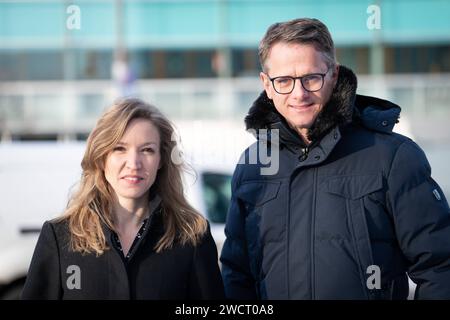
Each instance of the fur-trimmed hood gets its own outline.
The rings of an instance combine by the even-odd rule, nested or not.
[[[343,126],[354,121],[360,122],[366,127],[370,129],[387,133],[392,132],[393,126],[398,120],[400,112],[400,107],[391,102],[373,97],[364,96],[356,94],[357,84],[357,79],[353,71],[344,66],[340,66],[339,70],[338,79],[329,101],[326,104],[309,130],[308,137],[310,141],[315,142],[319,140],[333,128],[337,126]],[[263,91],[250,108],[248,114],[245,119],[246,129],[270,129],[277,128],[283,131],[280,136],[282,139],[288,136],[296,142],[302,144],[302,141],[294,130],[290,128],[283,116],[277,111],[272,101]]]

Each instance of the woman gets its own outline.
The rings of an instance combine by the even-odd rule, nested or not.
[[[79,189],[71,198],[63,216],[53,221],[44,223],[33,257],[22,297],[24,299],[223,299],[223,287],[217,260],[217,251],[206,220],[187,203],[183,193],[181,164],[172,162],[170,155],[176,144],[173,140],[173,129],[169,121],[155,108],[137,99],[126,99],[114,105],[102,115],[88,139],[85,153],[81,164],[83,171]]]

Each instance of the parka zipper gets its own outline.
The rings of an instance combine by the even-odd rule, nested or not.
[[[302,154],[299,158],[299,161],[302,162],[306,160],[308,156],[309,152],[309,148],[307,147],[301,148],[302,150]]]
[[[311,258],[311,297],[314,301],[315,299],[315,267],[314,258],[315,230],[316,205],[317,193],[317,174],[318,170],[317,168],[313,168],[313,199],[312,204],[311,227],[311,247],[310,252]]]

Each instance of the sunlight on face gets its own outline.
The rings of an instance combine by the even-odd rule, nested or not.
[[[155,181],[160,164],[160,136],[158,130],[150,120],[137,118],[131,121],[127,127],[125,133],[118,143],[108,155],[105,164],[105,175],[106,179],[115,192],[120,203],[124,201],[134,201],[139,202],[148,199],[148,191]]]
[[[269,98],[273,100],[275,106],[278,111],[286,120],[290,126],[302,134],[306,133],[313,123],[324,106],[328,101],[337,79],[337,69],[330,69],[327,73],[328,67],[326,61],[322,53],[316,50],[314,46],[307,44],[290,44],[281,42],[274,45],[271,50],[266,62],[268,68],[268,77],[264,72],[260,74],[265,90]],[[299,77],[315,73],[326,73],[324,80],[323,86],[319,91],[313,92],[309,92],[304,89],[298,80],[296,80],[294,90],[288,94],[280,94],[275,91],[269,78],[285,76]]]

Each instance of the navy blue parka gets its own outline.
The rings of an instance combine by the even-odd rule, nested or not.
[[[227,298],[235,299],[406,299],[408,292],[407,273],[417,285],[415,298],[432,299],[450,299],[450,209],[441,188],[431,177],[431,169],[424,153],[417,144],[407,137],[391,132],[398,119],[401,108],[388,101],[356,94],[357,80],[352,71],[341,65],[336,86],[330,99],[308,132],[312,145],[306,146],[276,110],[272,102],[263,91],[250,109],[246,119],[247,129],[268,129],[269,135],[257,134],[258,142],[245,151],[234,173],[232,184],[232,198],[225,231],[227,237],[221,254],[222,272]],[[252,164],[249,155],[251,148],[258,148],[258,143],[268,144],[272,148],[279,148],[279,168],[275,174],[261,175],[262,161]],[[279,142],[271,139],[278,132]]]

